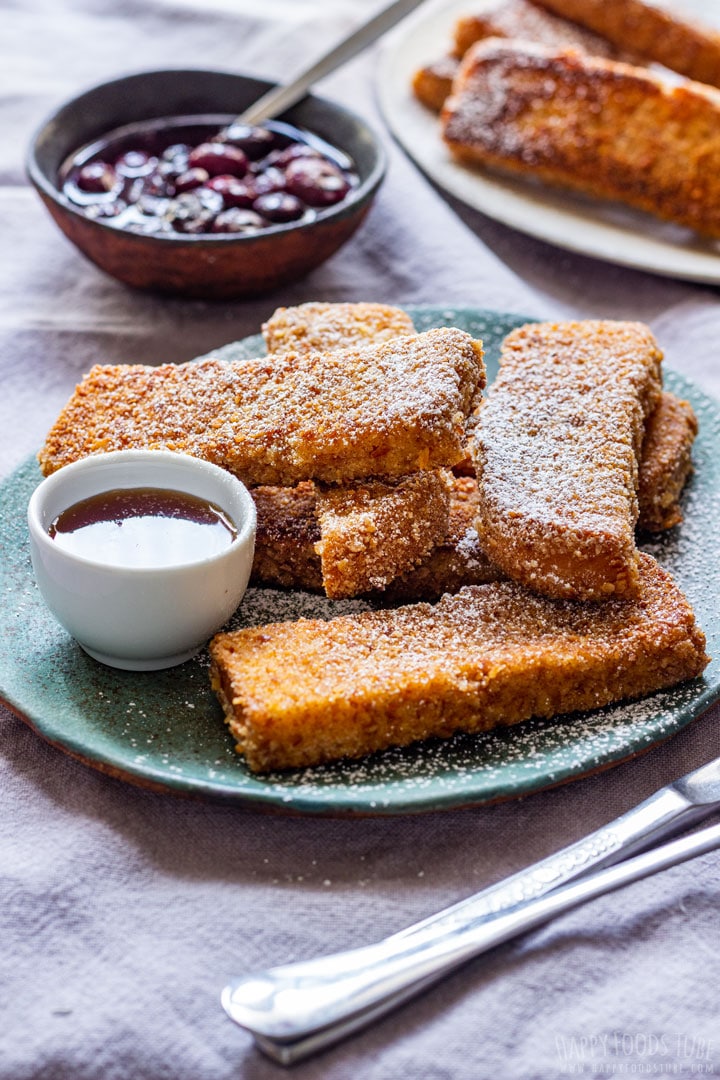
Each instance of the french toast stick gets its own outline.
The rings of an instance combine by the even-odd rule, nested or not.
[[[583,26],[552,14],[529,0],[502,0],[479,14],[462,16],[456,21],[453,34],[454,46],[452,54],[424,66],[415,72],[412,85],[416,97],[432,111],[439,112],[450,93],[461,59],[470,47],[478,41],[490,37],[528,40],[554,47],[572,47],[595,55],[628,60],[630,56],[623,50],[618,50],[611,42]]]
[[[314,486],[307,482],[292,488],[255,488],[252,492],[257,508],[257,533],[252,577],[254,583],[320,592],[323,588],[320,560],[315,547],[320,539]],[[432,601],[447,593],[457,592],[463,585],[481,584],[505,577],[502,571],[491,562],[480,545],[475,524],[478,508],[477,481],[471,475],[452,477],[447,533],[418,565],[397,577],[385,587],[383,597],[394,602]],[[656,532],[671,528],[683,519],[679,501],[684,484],[692,470],[691,450],[698,423],[690,405],[664,390],[646,425],[639,468],[639,514],[637,526],[641,532]]]
[[[257,772],[315,765],[344,757],[358,757],[392,746],[403,746],[418,740],[511,725],[531,717],[550,717],[637,697],[699,675],[707,663],[704,638],[687,601],[671,578],[649,555],[640,556],[637,600],[612,599],[605,604],[582,604],[534,596],[515,583],[506,581],[471,587],[432,606],[420,604],[335,618],[272,624],[218,635],[210,643],[211,679],[231,731],[250,769]]]
[[[326,595],[332,598],[353,597],[372,590],[383,590],[389,583],[421,562],[446,535],[448,527],[450,495],[450,478],[445,470],[422,470],[394,481],[378,478],[337,485],[316,484],[316,511],[321,535],[314,548],[320,557],[323,585]]]
[[[629,206],[709,237],[720,238],[720,92],[699,83],[688,82],[678,85],[650,70],[569,50],[556,50],[532,43],[494,39],[476,43],[464,57],[441,115],[443,137],[454,158],[465,164],[499,170]]]
[[[395,338],[415,334],[415,329],[412,320],[406,312],[399,308],[377,303],[363,302],[348,303],[308,302],[300,305],[278,308],[262,326],[262,333],[269,353],[290,352],[325,352],[333,349],[369,345],[377,345]]]
[[[320,528],[317,517],[315,488],[312,482],[306,481],[293,487],[259,486],[250,490],[255,503],[257,516],[256,537],[251,582],[256,585],[296,589],[317,592],[323,591],[321,563],[315,545],[320,541]]]
[[[638,466],[646,421],[660,400],[662,354],[649,329],[641,323],[586,320],[581,322],[528,324],[511,332],[503,343],[498,376],[483,407],[473,446],[479,493],[477,525],[480,542],[489,558],[512,578],[547,596],[597,599],[636,593],[638,557],[634,536],[637,514]]]
[[[555,14],[528,0],[500,0],[500,2],[479,13],[462,16],[455,23],[453,34],[454,41],[453,54],[461,59],[471,46],[480,40],[492,37],[529,41],[553,47],[571,47],[598,56],[617,58],[627,47],[627,43],[618,47],[610,42],[607,37],[588,28],[583,19]]]
[[[698,421],[690,404],[664,391],[657,406],[647,420],[640,463],[638,492],[639,512],[638,527],[644,531],[655,532],[667,530],[680,523],[683,519],[680,503],[680,496],[693,468],[691,453],[694,440],[698,430]]]
[[[412,79],[412,89],[415,96],[422,104],[435,113],[440,113],[446,99],[451,93],[453,81],[460,67],[460,60],[452,56],[444,56],[437,60],[427,64],[416,70]]]
[[[323,592],[323,574],[317,548],[321,540],[321,530],[317,515],[315,487],[309,482],[291,488],[259,487],[251,491],[257,510],[257,529],[252,578],[254,584],[292,588],[316,592]],[[384,599],[395,601],[437,600],[444,592],[455,592],[465,584],[480,584],[503,577],[502,572],[489,561],[480,547],[475,524],[477,509],[477,484],[472,477],[451,477],[447,530],[421,562],[381,587]]]
[[[82,381],[51,430],[38,459],[46,475],[72,461],[90,454],[128,448],[169,449],[201,457],[233,472],[249,484],[291,485],[308,478],[331,483],[374,475],[399,476],[416,470],[450,466],[463,457],[466,419],[477,406],[485,376],[481,344],[459,329],[445,328],[391,340],[380,345],[318,353],[284,353],[257,359],[226,362],[213,358],[181,365],[143,366],[96,366]]]
[[[688,77],[703,83],[720,86],[720,33],[684,18],[679,3],[672,9],[638,0],[535,0],[550,12],[574,20],[622,48],[632,47],[633,51]]]

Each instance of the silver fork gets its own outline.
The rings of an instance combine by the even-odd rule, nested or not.
[[[231,1019],[252,1033],[258,1046],[273,1059],[287,1065],[317,1052],[377,1019],[470,958],[593,897],[720,846],[720,824],[655,849],[659,840],[694,826],[720,807],[720,759],[715,760],[661,789],[634,808],[574,844],[491,887],[374,944],[237,978],[223,989],[222,1004]]]

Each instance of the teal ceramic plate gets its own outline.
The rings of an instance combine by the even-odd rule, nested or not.
[[[703,678],[636,702],[549,721],[531,721],[508,730],[427,743],[374,755],[361,761],[257,777],[251,774],[235,751],[220,708],[209,688],[207,654],[165,673],[116,672],[91,660],[51,617],[38,594],[31,571],[25,517],[28,498],[41,477],[34,460],[28,461],[2,484],[0,642],[0,697],[47,741],[88,764],[122,779],[161,790],[229,801],[258,808],[310,814],[391,814],[434,810],[518,796],[587,774],[635,755],[679,731],[720,696],[720,620],[713,583],[720,563],[720,406],[674,372],[665,373],[668,388],[692,401],[701,422],[695,452],[696,472],[684,496],[685,523],[647,548],[674,574],[694,606],[715,658]],[[307,616],[324,616],[368,606],[358,601],[333,603],[307,594],[250,589],[232,626]],[[485,340],[490,378],[495,374],[500,342],[510,329],[526,320],[514,315],[463,309],[410,309],[419,330],[438,325],[456,325]],[[222,355],[256,355],[264,350],[256,336],[221,350]]]

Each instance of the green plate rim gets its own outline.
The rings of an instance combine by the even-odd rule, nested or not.
[[[530,794],[602,770],[645,751],[677,733],[720,698],[720,661],[714,660],[702,678],[633,703],[550,721],[530,721],[512,728],[440,742],[434,740],[352,762],[259,777],[249,772],[235,753],[215,698],[206,721],[214,749],[219,738],[232,764],[220,758],[216,777],[198,746],[188,751],[189,766],[180,768],[156,747],[144,755],[92,723],[115,693],[120,701],[123,687],[136,698],[144,688],[161,703],[176,692],[178,673],[206,676],[206,656],[168,672],[145,674],[118,672],[93,662],[56,624],[37,597],[27,552],[26,524],[16,513],[41,478],[33,457],[0,483],[0,499],[10,510],[0,524],[0,548],[6,547],[0,566],[0,585],[4,601],[0,609],[0,638],[10,646],[0,652],[0,699],[50,744],[94,768],[128,782],[160,791],[282,813],[338,816],[405,814],[480,805]],[[703,460],[700,489],[690,501],[710,503],[710,518],[720,504],[720,468],[714,464],[720,442],[720,405],[679,373],[666,370],[667,387],[690,400],[702,418],[695,454]],[[499,341],[513,326],[536,320],[531,316],[475,308],[433,305],[405,307],[420,330],[437,325],[460,325],[471,330],[484,325],[496,352]],[[661,560],[688,557],[681,526],[649,547]],[[720,656],[720,621],[701,597],[689,596],[705,612],[699,620],[708,637],[709,653]],[[83,723],[70,728],[52,707],[74,701],[74,693],[97,695],[76,714]],[[55,640],[59,653],[41,660],[41,672],[19,671],[23,663],[33,664],[32,646],[45,635]],[[256,355],[263,351],[261,335],[254,335],[212,353]],[[153,718],[142,720],[127,721],[135,733],[152,731]],[[281,594],[273,590],[253,590],[261,602],[274,603]],[[206,777],[192,774],[194,752]],[[204,706],[210,689],[203,682],[198,699]],[[690,550],[696,549],[698,529],[690,529]],[[303,594],[290,594],[290,601],[303,602]],[[32,617],[24,623],[23,614],[29,605]],[[567,724],[573,724],[573,735],[567,739]],[[693,584],[703,576],[696,571]]]

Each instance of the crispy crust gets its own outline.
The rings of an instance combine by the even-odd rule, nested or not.
[[[523,42],[492,39],[476,44],[466,54],[442,113],[443,137],[454,156],[463,163],[495,168],[626,204],[711,237],[720,237],[720,93],[698,83],[674,85],[651,71],[569,50],[559,51]]]
[[[384,596],[394,601],[408,602],[421,600],[430,601],[436,600],[446,593],[454,593],[466,585],[477,585],[503,579],[504,575],[500,569],[491,562],[481,547],[475,524],[477,512],[477,483],[473,477],[453,477],[451,492],[448,529],[444,538],[417,567],[397,578],[387,588]]]
[[[514,331],[503,342],[499,374],[486,401],[473,446],[479,487],[478,530],[481,544],[492,561],[514,579],[548,596],[597,599],[614,595],[632,595],[637,587],[637,552],[634,540],[637,506],[638,464],[646,419],[660,400],[662,355],[649,329],[641,323],[590,321],[529,324]]]
[[[309,354],[285,353],[262,359],[228,362],[212,359],[181,365],[95,367],[84,379],[49,434],[39,459],[45,475],[86,455],[127,448],[170,449],[200,457],[229,469],[249,484],[291,485],[308,478],[332,483],[374,475],[398,476],[421,469],[450,466],[463,457],[465,421],[477,404],[485,379],[481,344],[459,329],[447,328],[395,339],[378,346]]]
[[[695,23],[684,20],[676,10],[672,12],[638,0],[536,0],[554,14],[575,20],[623,48],[630,46],[636,52],[692,79],[720,87],[720,34]]]
[[[411,318],[401,309],[380,304],[363,302],[351,303],[334,303],[310,302],[298,306],[278,308],[261,328],[269,354],[291,351],[302,352],[322,352],[334,349],[380,344],[398,337],[414,334],[415,329]]]
[[[514,582],[498,582],[466,589],[433,607],[423,604],[338,618],[274,624],[217,635],[210,644],[212,682],[239,748],[253,772],[313,765],[345,756],[352,757],[434,736],[448,737],[459,731],[476,732],[538,716],[544,717],[597,707],[624,698],[637,697],[701,674],[707,662],[704,637],[686,600],[669,575],[649,556],[641,555],[638,600],[611,600],[601,605],[555,601],[531,595]]]
[[[664,391],[657,407],[651,415],[646,426],[639,476],[638,498],[640,514],[638,524],[641,529],[653,532],[667,530],[684,520],[679,503],[682,491],[692,471],[691,449],[699,427],[692,405]]]
[[[292,488],[265,486],[255,487],[251,492],[257,511],[256,539],[252,572],[253,584],[276,586],[318,592],[322,591],[322,571],[315,545],[320,539],[320,528],[317,520],[315,488],[311,482],[304,482]]]
[[[314,549],[320,557],[323,585],[326,593],[330,598],[352,597],[373,590],[382,590],[397,577],[416,566],[447,533],[450,497],[450,479],[444,470],[418,472],[394,481],[377,479],[342,485],[316,485],[316,510],[321,536]]]

